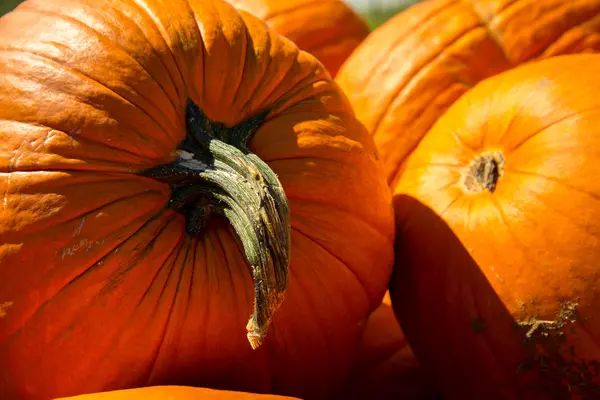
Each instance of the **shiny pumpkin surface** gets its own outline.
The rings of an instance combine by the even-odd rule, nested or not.
[[[30,0],[0,19],[0,188],[3,194],[0,222],[0,398],[36,399],[149,385],[175,384],[324,398],[344,380],[360,334],[360,322],[381,302],[392,269],[394,228],[391,198],[373,142],[322,65],[254,17],[219,0],[108,0]],[[265,344],[254,352],[247,343],[244,330],[253,302],[252,276],[227,221],[212,219],[201,235],[191,236],[185,230],[185,217],[167,207],[171,191],[168,185],[137,175],[140,170],[170,162],[185,133],[185,103],[190,98],[213,120],[232,126],[266,109],[270,112],[250,142],[250,149],[266,162],[279,177],[289,201],[292,222],[290,283],[287,298],[275,316]]]
[[[600,96],[600,55],[571,55],[552,58],[522,66],[483,81],[452,105],[425,136],[409,160],[393,192],[397,223],[397,267],[391,286],[391,298],[412,349],[451,399],[594,399],[600,394],[600,346],[600,321],[597,317],[600,300],[600,201]],[[487,160],[482,169],[475,163],[482,159]],[[493,179],[473,181],[486,174]]]
[[[235,392],[223,390],[214,390],[201,388],[178,386],[156,386],[152,387],[148,387],[88,394],[65,398],[55,400],[292,400],[295,398],[272,395],[263,395],[241,392]]]
[[[246,10],[259,17],[276,30],[296,43],[298,47],[316,56],[325,66],[332,76],[336,75],[340,67],[353,51],[369,34],[369,29],[364,20],[349,6],[343,0],[227,0],[238,8]]]
[[[388,181],[393,184],[398,180],[407,158],[428,131],[449,106],[481,80],[529,61],[564,54],[600,51],[600,0],[471,0],[428,0],[415,5],[400,13],[373,32],[356,50],[342,67],[336,78],[348,96],[359,118],[373,135],[384,162]]]

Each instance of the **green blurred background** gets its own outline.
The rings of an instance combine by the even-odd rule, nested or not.
[[[419,1],[420,0],[345,0],[354,8],[365,17],[371,28],[375,28],[398,12]],[[22,0],[0,0],[0,16],[1,16],[15,8]]]

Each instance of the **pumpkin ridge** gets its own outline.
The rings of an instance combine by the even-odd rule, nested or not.
[[[165,91],[164,87],[157,82],[153,74],[148,71],[139,61],[132,57],[129,52],[120,45],[117,41],[113,40],[103,33],[86,23],[72,16],[57,11],[41,10],[35,7],[24,8],[23,11],[51,17],[71,23],[83,31],[93,34],[100,43],[107,44],[112,48],[117,48],[121,54],[125,56],[139,66],[142,70],[146,72],[148,78],[152,80],[163,92],[173,107],[176,109],[178,108],[174,103],[170,95]],[[135,25],[141,35],[145,37],[140,27],[118,8],[114,6],[111,10],[128,19]],[[165,68],[165,75],[169,76],[176,91],[179,97],[179,86],[172,81],[172,77],[165,65],[161,57],[157,55],[157,57]],[[66,68],[72,68],[46,55],[38,55],[43,58],[49,60]],[[108,21],[102,20],[116,30],[124,28],[115,26]],[[157,50],[152,46],[150,41],[146,40],[150,48],[155,52]],[[77,69],[72,69],[76,72],[86,76],[88,75]],[[161,108],[157,107],[155,111],[164,114]],[[105,85],[88,76],[91,80],[95,81],[104,86]],[[146,99],[150,105],[154,103]],[[33,54],[37,53],[27,50]]]
[[[371,64],[370,68],[366,73],[366,79],[363,87],[369,87],[372,80],[378,75],[373,71],[379,66],[379,62],[389,57],[389,52],[387,51],[376,52],[380,56]],[[456,1],[450,1],[429,14],[426,14],[409,26],[414,29],[428,19],[434,17],[448,8],[456,4]],[[398,34],[388,47],[393,49],[395,47],[404,40],[404,35]],[[360,51],[362,47],[370,46],[370,37],[367,37],[363,43],[356,49]],[[428,3],[417,3],[411,7],[421,7]],[[404,15],[400,13],[391,19],[394,20]],[[379,29],[384,29],[387,24],[383,24]],[[375,132],[372,128],[369,132]]]
[[[500,51],[508,65],[512,68],[517,65],[509,58],[505,47],[502,43],[501,36],[499,32],[491,26],[491,23],[500,18],[504,12],[514,5],[518,4],[520,0],[516,0],[504,5],[502,8],[498,9],[492,19],[488,20],[484,17],[483,13],[479,10],[477,0],[468,0],[474,15],[478,18],[481,23],[481,26],[486,30],[487,36],[496,46]]]
[[[470,28],[460,34],[455,38],[444,46],[439,52],[434,54],[415,67],[413,72],[405,77],[402,84],[392,92],[389,95],[390,100],[387,104],[380,106],[383,110],[381,114],[375,119],[370,130],[371,134],[375,135],[380,125],[390,112],[390,107],[396,100],[416,78],[427,74],[427,69],[435,62],[445,55],[450,47],[454,45],[465,37],[473,32],[477,29],[482,27],[481,25],[477,25]],[[427,132],[425,131],[423,135]]]

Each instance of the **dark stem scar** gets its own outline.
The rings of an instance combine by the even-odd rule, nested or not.
[[[185,216],[187,234],[192,235],[201,235],[208,220],[214,216],[222,216],[228,219],[240,242],[246,259],[251,269],[254,283],[254,310],[246,327],[248,339],[253,349],[259,347],[263,342],[274,314],[282,302],[288,287],[291,223],[288,202],[281,184],[269,166],[248,149],[248,142],[266,118],[268,111],[262,112],[232,127],[219,122],[210,121],[201,109],[192,101],[188,100],[185,117],[187,130],[185,138],[178,147],[176,161],[143,170],[140,175],[169,184],[171,191],[169,207]]]
[[[504,170],[505,159],[503,155],[499,150],[494,152],[485,152],[477,156],[473,162],[470,165],[463,178],[463,188],[469,193],[479,193],[487,190],[492,193],[495,191],[498,182],[503,174]]]

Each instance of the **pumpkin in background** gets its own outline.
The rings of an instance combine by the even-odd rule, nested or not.
[[[484,80],[453,104],[428,132],[407,163],[404,172],[393,189],[397,223],[397,263],[390,289],[393,305],[408,340],[419,360],[444,390],[447,399],[594,399],[600,397],[600,319],[596,318],[600,310],[600,126],[600,55],[566,55],[531,63]]]
[[[55,400],[292,400],[295,398],[272,395],[263,395],[250,393],[221,390],[179,386],[154,386],[149,387],[112,391],[80,395],[72,397],[57,399]]]
[[[343,395],[338,398],[362,400],[369,399],[386,400],[405,399],[438,399],[432,384],[424,373],[412,350],[408,344],[392,308],[390,296],[387,292],[381,304],[367,319],[358,354],[351,377]]]
[[[227,0],[232,4],[257,16],[281,34],[287,37],[296,43],[300,49],[307,51],[319,59],[325,66],[332,76],[336,75],[341,65],[361,42],[369,35],[369,29],[363,18],[342,0]]]
[[[378,306],[386,290],[392,268],[394,228],[391,198],[372,139],[355,117],[347,101],[319,62],[253,16],[219,0],[117,0],[101,5],[89,0],[30,0],[0,19],[0,185],[4,205],[0,210],[0,399],[35,399],[154,385],[174,384],[325,399],[346,380],[360,335],[360,322]]]
[[[384,164],[388,181],[392,185],[398,180],[407,158],[426,133],[451,104],[481,80],[532,60],[570,53],[593,52],[600,50],[600,0],[472,0],[428,0],[417,4],[400,13],[375,30],[356,50],[341,68],[336,78],[354,106],[356,114],[374,137]]]

